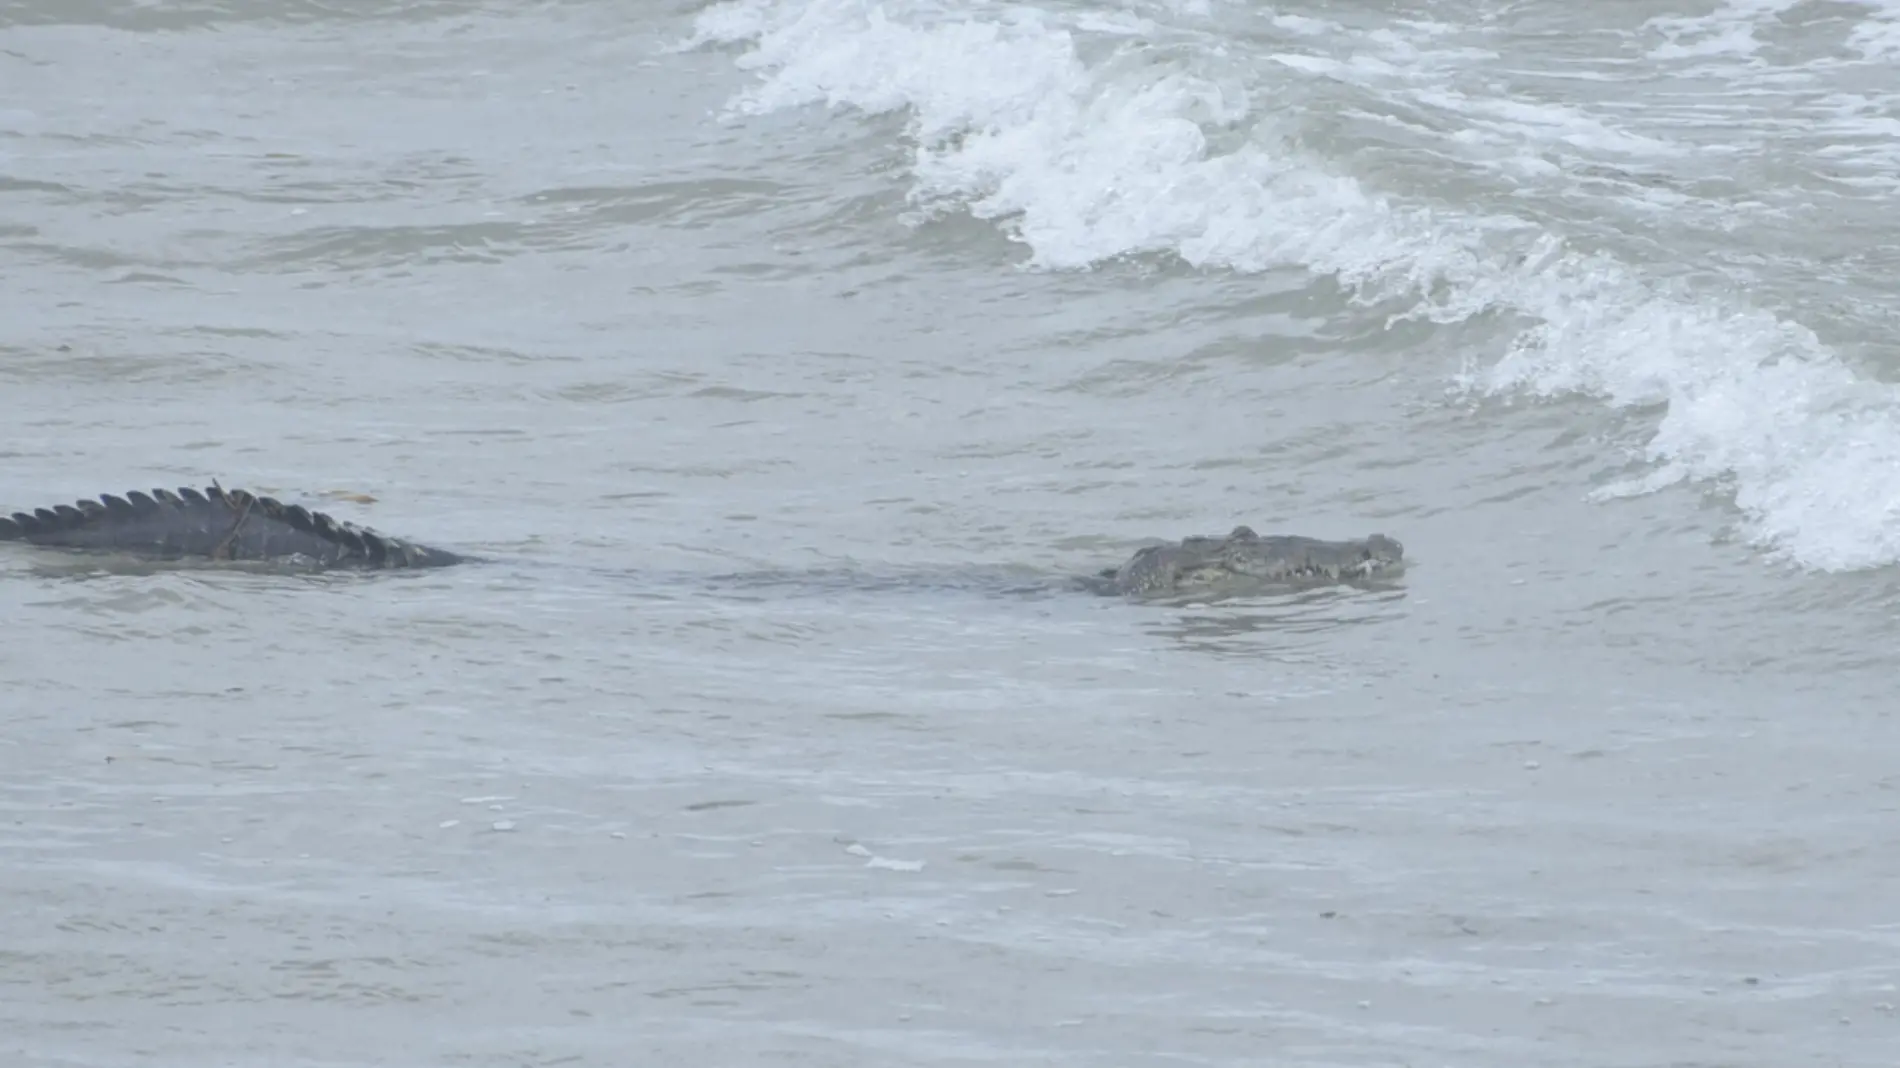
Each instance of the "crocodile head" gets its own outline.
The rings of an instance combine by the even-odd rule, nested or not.
[[[1195,536],[1176,543],[1144,547],[1112,575],[1118,592],[1141,595],[1209,592],[1223,587],[1334,582],[1370,578],[1398,570],[1403,566],[1403,546],[1396,540],[1377,533],[1362,539],[1334,541],[1287,535],[1262,537],[1243,525],[1224,537]]]

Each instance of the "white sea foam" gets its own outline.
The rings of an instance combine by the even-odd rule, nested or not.
[[[1848,43],[1863,59],[1880,60],[1900,56],[1900,5],[1891,6],[1879,5],[1871,17],[1857,24],[1851,32]]]
[[[1658,34],[1664,40],[1649,51],[1650,58],[1662,60],[1715,56],[1751,56],[1761,48],[1761,42],[1757,34],[1764,23],[1797,4],[1801,0],[1726,0],[1715,11],[1700,16],[1651,18],[1644,27]]]
[[[1081,49],[1087,32],[1056,10],[981,4],[949,8],[897,0],[737,0],[702,13],[694,42],[752,43],[740,63],[761,77],[732,104],[740,115],[816,104],[911,117],[913,200],[930,209],[952,206],[996,223],[1029,248],[1034,267],[1070,270],[1128,254],[1171,254],[1193,265],[1248,273],[1288,267],[1336,277],[1362,300],[1408,300],[1411,316],[1451,323],[1495,309],[1535,323],[1497,363],[1470,369],[1460,385],[1481,391],[1595,395],[1615,407],[1662,406],[1661,422],[1647,448],[1653,471],[1603,494],[1641,493],[1688,480],[1732,491],[1754,542],[1808,568],[1847,569],[1900,561],[1900,399],[1892,388],[1858,377],[1808,329],[1730,295],[1690,291],[1602,253],[1583,253],[1528,219],[1413,202],[1374,191],[1336,165],[1285,147],[1248,63],[1276,63],[1314,76],[1403,83],[1468,53],[1425,26],[1407,38],[1359,36],[1346,57],[1304,52],[1233,57],[1213,38],[1186,62],[1170,49]],[[1633,133],[1575,108],[1544,108],[1497,99],[1471,101],[1429,86],[1441,105],[1458,105],[1489,131],[1666,163],[1686,150],[1655,133]],[[1788,4],[1779,0],[1734,0],[1704,19],[1649,23],[1671,55],[1747,57],[1757,48],[1756,27]],[[1280,45],[1318,38],[1326,28],[1306,19]],[[1209,133],[1246,131],[1236,147],[1214,148]],[[1884,47],[1884,30],[1866,30],[1858,42],[1870,52]],[[1122,18],[1107,25],[1115,37],[1139,30]]]

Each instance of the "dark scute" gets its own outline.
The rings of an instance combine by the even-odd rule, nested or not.
[[[362,537],[368,557],[373,561],[379,564],[387,562],[390,547],[383,537],[368,531],[362,531]]]
[[[76,502],[77,509],[89,517],[94,517],[107,514],[107,508],[94,499],[83,499]]]
[[[325,513],[313,511],[310,516],[315,529],[320,536],[333,543],[345,546],[351,555],[360,556],[365,554],[365,545],[360,533],[348,525]]]
[[[63,526],[70,527],[76,527],[82,525],[87,519],[87,515],[74,506],[61,504],[54,506],[55,513],[59,516]]]
[[[1244,541],[1254,541],[1258,540],[1258,535],[1249,527],[1245,525],[1235,527],[1229,536],[1229,540]]]
[[[306,533],[317,533],[317,526],[308,510],[299,505],[289,505],[283,507],[283,513],[282,518],[298,531]]]
[[[45,508],[36,508],[33,514],[40,524],[52,527],[57,527],[60,521],[55,512]]]
[[[0,517],[0,540],[18,540],[24,538],[27,530],[15,519],[6,517]]]
[[[180,487],[178,492],[182,499],[193,504],[203,504],[208,503],[208,499],[197,489],[190,487]]]
[[[163,505],[170,507],[177,507],[182,503],[179,497],[171,491],[163,488],[156,488],[150,492],[152,497]]]
[[[124,499],[111,494],[101,494],[100,499],[108,511],[117,516],[129,516],[135,514],[131,505]]]
[[[139,513],[150,513],[158,510],[158,503],[142,492],[134,490],[127,493],[126,498]]]

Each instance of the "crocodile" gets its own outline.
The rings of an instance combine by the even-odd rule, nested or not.
[[[1143,547],[1119,568],[1101,571],[1096,578],[1111,584],[1114,592],[1133,595],[1181,593],[1242,583],[1273,584],[1336,582],[1375,578],[1399,569],[1403,562],[1403,547],[1397,540],[1376,532],[1363,539],[1332,541],[1293,535],[1260,536],[1243,524],[1224,537],[1191,536],[1174,543]]]
[[[86,551],[113,552],[160,559],[204,558],[213,560],[297,563],[322,568],[388,569],[446,566],[470,561],[469,557],[383,534],[301,507],[239,489],[226,490],[215,483],[202,491],[188,487],[128,492],[122,497],[109,494],[0,518],[0,541],[21,540],[35,545]]]
[[[320,569],[418,569],[481,562],[478,558],[383,534],[304,507],[240,489],[225,489],[214,482],[209,488],[126,492],[0,517],[0,541],[21,541],[38,546],[170,560],[193,558],[287,564]],[[1211,593],[1226,587],[1347,582],[1385,577],[1404,568],[1404,551],[1399,541],[1380,534],[1337,542],[1290,535],[1261,536],[1243,525],[1224,536],[1195,536],[1139,549],[1123,564],[1080,579],[1078,584],[1094,592],[1138,597]]]

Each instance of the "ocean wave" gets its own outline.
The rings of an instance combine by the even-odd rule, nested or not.
[[[739,64],[759,75],[730,105],[735,117],[810,106],[909,116],[911,199],[921,213],[959,210],[993,222],[1028,249],[1030,267],[1066,271],[1129,255],[1168,255],[1199,268],[1243,272],[1296,269],[1336,278],[1358,300],[1404,317],[1451,323],[1493,313],[1524,324],[1507,351],[1454,377],[1455,387],[1488,393],[1587,394],[1619,409],[1661,409],[1644,476],[1599,490],[1598,497],[1650,492],[1685,481],[1732,494],[1748,537],[1771,555],[1807,567],[1837,571],[1900,561],[1900,393],[1853,371],[1807,327],[1748,300],[1582,243],[1533,213],[1481,209],[1376,188],[1341,161],[1302,145],[1260,70],[1271,64],[1308,80],[1349,78],[1465,115],[1453,143],[1488,134],[1663,167],[1693,151],[1661,129],[1638,132],[1577,106],[1545,108],[1445,89],[1442,73],[1472,59],[1470,35],[1418,21],[1358,34],[1342,53],[1335,27],[1297,17],[1268,40],[1221,38],[1141,12],[1120,18],[1017,5],[834,0],[735,0],[703,11],[688,46],[745,44]],[[1755,26],[1786,4],[1738,0],[1705,19],[1640,26],[1670,56],[1752,58]],[[1885,30],[1864,29],[1857,38],[1866,50],[1883,48]]]

